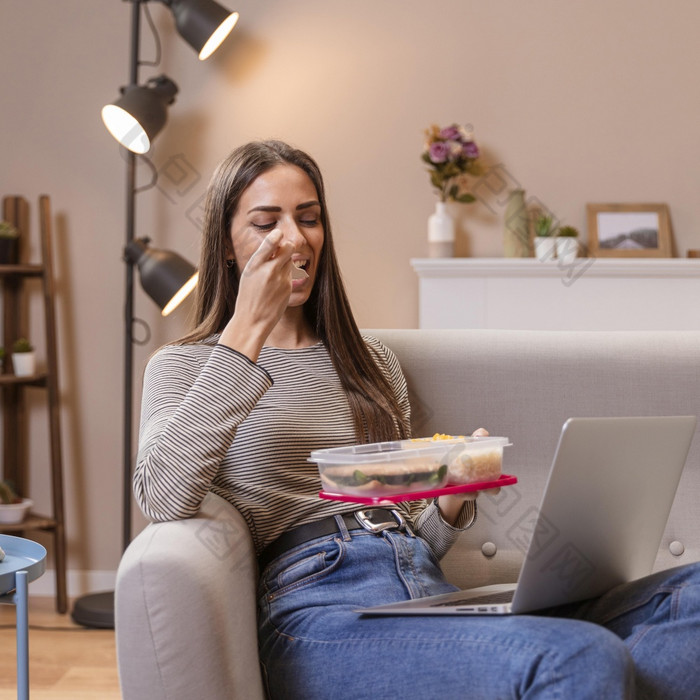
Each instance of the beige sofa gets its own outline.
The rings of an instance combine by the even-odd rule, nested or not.
[[[406,375],[412,399],[414,435],[429,435],[435,432],[464,433],[483,426],[495,435],[509,436],[513,444],[506,449],[504,471],[518,475],[519,482],[494,497],[481,496],[478,524],[464,534],[442,563],[449,579],[461,586],[515,580],[523,553],[509,531],[528,508],[538,505],[562,423],[571,416],[700,414],[700,332],[575,332],[386,330],[373,332],[395,351]],[[228,503],[210,494],[199,516],[191,520],[148,525],[133,541],[120,563],[116,591],[116,625],[119,671],[125,700],[255,699],[264,697],[257,661],[254,591],[257,568],[244,520]],[[656,563],[657,570],[700,559],[700,440],[695,437]]]

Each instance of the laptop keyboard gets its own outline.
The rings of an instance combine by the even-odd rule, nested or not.
[[[472,597],[456,600],[450,600],[449,602],[433,603],[430,607],[452,607],[466,605],[471,605],[487,603],[508,603],[512,601],[514,591],[510,591],[504,591],[500,593],[495,593],[477,597]]]

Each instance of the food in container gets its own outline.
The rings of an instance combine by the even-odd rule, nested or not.
[[[447,477],[447,483],[453,485],[495,480],[502,474],[502,463],[503,447],[508,444],[506,438],[495,438],[496,442],[484,443],[485,444],[471,443],[470,449],[466,449],[460,453],[448,464]]]
[[[503,447],[509,444],[507,437],[455,437],[443,435],[428,438],[367,444],[313,451],[309,460],[317,463],[323,488],[326,492],[360,496],[386,496],[438,489],[445,486],[485,481],[499,478],[501,471]]]

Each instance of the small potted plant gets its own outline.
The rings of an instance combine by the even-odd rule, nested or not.
[[[534,223],[534,244],[536,257],[541,261],[546,261],[555,257],[556,247],[556,227],[553,216],[549,214],[539,213],[536,217]]]
[[[0,221],[0,264],[17,264],[19,257],[19,233],[16,228],[6,221]]]
[[[576,258],[579,250],[578,241],[578,237],[579,233],[577,229],[572,226],[567,225],[559,228],[556,239],[556,250],[557,258],[564,264],[572,264]]]
[[[4,480],[0,482],[0,524],[12,524],[21,523],[25,518],[30,509],[33,504],[31,500],[26,498],[21,498],[16,492],[11,482]]]
[[[12,350],[12,359],[14,374],[21,377],[34,375],[36,371],[36,358],[33,346],[26,338],[20,338],[13,343]]]

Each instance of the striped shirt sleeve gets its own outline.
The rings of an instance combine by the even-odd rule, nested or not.
[[[187,518],[196,514],[224,456],[231,444],[238,428],[272,384],[270,376],[260,367],[244,356],[223,345],[216,345],[205,361],[186,346],[169,346],[156,353],[147,364],[144,379],[139,446],[134,475],[134,491],[137,502],[146,516],[156,521]]]

